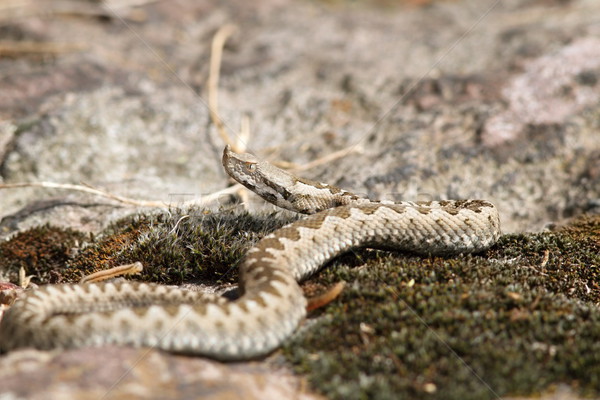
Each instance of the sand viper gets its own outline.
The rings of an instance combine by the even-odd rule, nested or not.
[[[0,321],[0,349],[4,351],[28,346],[43,349],[109,344],[153,346],[169,351],[202,355],[224,360],[254,358],[271,352],[293,333],[306,315],[306,301],[298,282],[312,274],[334,257],[357,247],[378,247],[408,251],[425,255],[448,255],[483,251],[493,245],[500,236],[499,216],[494,205],[484,200],[464,200],[386,203],[374,202],[333,186],[299,178],[249,154],[237,154],[225,147],[222,164],[229,175],[268,201],[281,207],[310,215],[267,235],[248,251],[240,266],[239,288],[241,295],[237,300],[160,285],[126,281],[82,284],[48,285],[29,292],[17,300]]]

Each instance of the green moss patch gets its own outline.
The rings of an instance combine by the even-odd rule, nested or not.
[[[236,282],[238,269],[234,268],[250,246],[266,234],[290,222],[293,218],[274,218],[271,214],[256,216],[246,213],[225,212],[213,213],[194,209],[190,210],[172,210],[168,213],[140,214],[124,218],[114,223],[96,238],[74,231],[51,227],[35,228],[18,234],[0,246],[1,267],[15,281],[20,266],[24,266],[28,275],[35,275],[34,283],[76,282],[87,274],[124,264],[140,261],[144,266],[144,272],[135,279],[170,284],[193,283]]]
[[[168,284],[194,283],[235,282],[237,278],[237,271],[235,267],[251,245],[267,233],[282,226],[291,220],[283,218],[275,218],[271,215],[254,216],[248,213],[221,212],[213,213],[196,210],[187,210],[149,215],[141,215],[119,221],[111,227],[112,232],[81,253],[71,265],[78,271],[88,273],[95,271],[100,264],[97,260],[110,260],[107,267],[141,261],[145,268],[139,279]]]
[[[284,353],[299,373],[306,374],[312,386],[330,398],[353,399],[441,398],[446,399],[491,399],[507,395],[534,395],[546,390],[553,384],[566,383],[580,390],[584,395],[597,396],[600,392],[600,245],[598,238],[600,217],[582,219],[574,225],[559,232],[504,236],[496,246],[485,254],[450,258],[425,258],[385,252],[361,251],[352,263],[361,260],[362,265],[349,267],[339,260],[312,280],[325,286],[344,279],[348,284],[340,298],[316,314],[308,327],[285,347]]]

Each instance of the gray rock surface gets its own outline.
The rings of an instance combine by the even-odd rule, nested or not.
[[[178,398],[229,399],[259,400],[295,398],[299,400],[316,399],[320,397],[304,393],[297,379],[283,369],[268,368],[258,363],[247,363],[235,365],[228,365],[204,359],[179,356],[166,356],[153,350],[123,348],[106,346],[100,352],[96,349],[82,349],[66,351],[59,354],[29,350],[18,351],[0,359],[0,393],[3,399],[21,398],[38,399],[170,399]]]
[[[562,4],[521,1],[499,2],[492,9],[485,3],[434,4],[425,8],[393,8],[387,12],[362,5],[356,8],[315,4],[262,1],[255,7],[232,1],[218,7],[204,3],[154,4],[139,8],[141,22],[132,21],[135,9],[126,9],[119,19],[108,10],[109,21],[100,22],[89,18],[69,19],[59,12],[52,19],[33,15],[14,25],[20,37],[79,43],[86,51],[59,55],[40,66],[35,60],[3,61],[1,112],[4,116],[0,176],[4,183],[43,180],[72,183],[84,182],[125,195],[168,202],[185,200],[220,189],[228,183],[218,161],[223,143],[210,125],[205,94],[211,36],[227,22],[237,23],[239,31],[224,51],[220,92],[220,114],[231,131],[238,132],[242,115],[251,115],[251,135],[247,148],[264,157],[304,163],[348,146],[359,146],[363,152],[306,172],[308,176],[376,197],[412,199],[481,197],[494,201],[500,208],[505,231],[540,230],[545,224],[598,208],[600,143],[598,130],[599,62],[598,4],[592,1],[572,1]],[[47,220],[94,230],[116,210],[95,203],[78,195],[36,190],[3,190],[1,211],[6,235],[14,229]],[[41,199],[68,199],[66,205],[35,213],[34,220],[8,224],[6,218]]]

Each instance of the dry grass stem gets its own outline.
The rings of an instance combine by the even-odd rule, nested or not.
[[[237,141],[232,140],[230,136],[226,130],[225,125],[219,115],[218,110],[218,87],[223,48],[227,39],[237,31],[236,25],[228,24],[220,28],[214,36],[212,41],[209,73],[208,82],[208,101],[210,117],[220,136],[225,143],[231,146],[234,152],[240,153],[245,151],[245,145],[241,146]]]
[[[353,145],[329,154],[312,161],[303,165],[290,162],[282,161],[274,161],[273,164],[281,168],[287,169],[296,172],[300,172],[308,170],[316,167],[321,165],[329,163],[353,153],[357,153],[359,154],[363,152],[363,148],[357,145]]]
[[[127,275],[133,275],[141,273],[143,270],[143,266],[141,262],[133,262],[135,263],[123,265],[96,272],[85,276],[81,279],[79,283],[90,283],[103,281],[117,277]]]
[[[28,54],[62,54],[75,52],[85,50],[86,46],[84,44],[70,43],[42,42],[14,41],[0,41],[0,56],[6,56],[13,57]]]
[[[117,195],[109,192],[85,185],[65,184],[50,182],[25,182],[23,183],[16,183],[0,184],[0,189],[7,189],[33,187],[78,191],[110,199],[122,204],[143,207],[158,208],[169,207],[173,205],[163,201],[147,200],[139,200]],[[172,204],[176,206],[191,206],[204,207],[216,201],[223,196],[229,195],[235,193],[240,189],[241,185],[235,185],[219,191],[203,196],[199,198],[181,203]]]
[[[330,288],[324,293],[320,295],[308,299],[308,303],[306,308],[308,313],[309,312],[322,307],[328,304],[340,295],[343,290],[345,286],[345,281],[340,281]]]
[[[250,137],[250,118],[246,113],[242,117],[240,125],[240,131],[236,141],[237,146],[240,150],[245,151],[247,147],[247,143],[249,143]]]
[[[25,267],[21,267],[19,270],[19,286],[24,289],[26,289],[30,286],[31,282],[31,279],[36,275],[26,275]]]

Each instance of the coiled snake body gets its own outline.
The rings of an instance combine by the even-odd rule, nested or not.
[[[32,291],[17,300],[0,323],[0,350],[6,351],[21,347],[35,347],[40,349],[61,348],[108,344],[153,346],[170,351],[202,355],[225,360],[251,358],[269,353],[291,335],[305,316],[306,301],[297,282],[309,276],[334,257],[357,247],[379,247],[410,251],[426,255],[470,253],[485,250],[496,242],[500,234],[498,212],[491,203],[481,200],[384,203],[373,202],[332,186],[298,178],[248,154],[235,154],[226,146],[223,156],[223,164],[228,174],[267,200],[281,207],[313,215],[286,226],[266,236],[250,249],[240,265],[240,297],[233,301],[217,296],[154,284],[130,282],[48,285]]]

